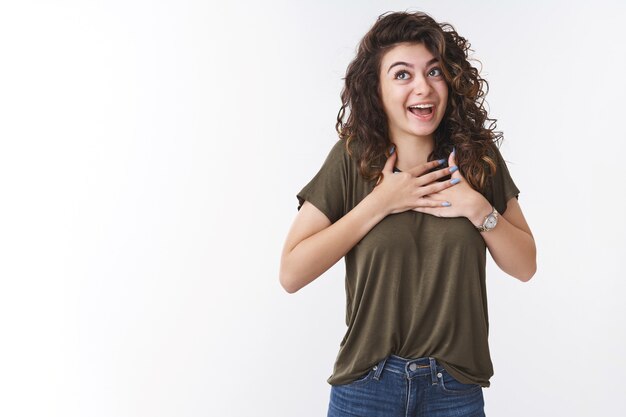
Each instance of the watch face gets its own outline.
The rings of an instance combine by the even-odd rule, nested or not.
[[[496,226],[497,222],[497,218],[492,214],[490,214],[487,219],[485,223],[485,227],[488,229],[492,229]]]

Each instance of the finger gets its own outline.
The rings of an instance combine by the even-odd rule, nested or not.
[[[450,154],[448,160],[448,165],[450,168],[455,167],[453,170],[452,178],[462,178],[456,162],[456,154],[455,147],[453,147],[453,151]]]
[[[424,163],[405,171],[416,177],[420,176],[425,173],[445,163],[445,159],[439,159],[441,160],[436,160]]]
[[[440,200],[421,197],[423,198],[418,199],[417,204],[419,205],[416,207],[420,207],[427,208],[425,207],[431,208],[450,207],[451,203],[445,200]]]
[[[440,182],[436,182],[432,184],[422,187],[423,195],[430,195],[448,188],[453,186],[459,183],[463,179],[459,178],[453,178],[446,181]]]
[[[416,178],[418,185],[422,186],[430,184],[441,178],[451,175],[454,177],[453,172],[458,171],[458,167],[454,166],[449,166],[451,167],[446,167],[423,175]]]
[[[449,155],[448,160],[448,165],[451,166],[456,165],[456,151],[454,145],[452,151]]]
[[[383,172],[388,173],[392,173],[393,171],[393,167],[395,166],[395,162],[397,158],[397,153],[394,148],[390,156],[388,157],[386,162],[382,170]]]
[[[445,210],[445,207],[434,208],[430,207],[416,207],[411,210],[415,211],[436,216],[438,217],[442,217],[442,210]]]

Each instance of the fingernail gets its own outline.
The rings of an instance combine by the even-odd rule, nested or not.
[[[455,178],[450,181],[452,185],[456,184],[460,182],[460,179],[459,178]]]
[[[453,146],[452,154],[456,153],[455,152],[455,146]]]
[[[390,156],[394,153],[395,149],[395,145],[392,145],[390,152]]]
[[[448,202],[444,202],[440,205],[447,207],[451,206],[452,205]]]
[[[452,173],[458,170],[458,166],[452,166],[450,169],[450,173]]]
[[[438,161],[438,162],[440,165],[445,163],[446,161],[446,159],[441,159],[439,160]]]

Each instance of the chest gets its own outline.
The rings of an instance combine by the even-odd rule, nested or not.
[[[484,239],[467,218],[463,217],[447,218],[439,217],[410,210],[400,213],[389,215],[370,230],[357,244],[354,249],[361,256],[375,256],[396,257],[400,256],[439,257],[461,252],[472,251],[485,251]]]

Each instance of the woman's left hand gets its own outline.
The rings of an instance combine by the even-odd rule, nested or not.
[[[488,200],[471,186],[461,174],[458,169],[451,175],[451,179],[458,179],[460,182],[454,186],[429,195],[434,199],[447,201],[452,205],[448,207],[417,207],[412,210],[440,217],[467,217],[475,226],[482,224],[483,219],[491,212],[492,207]],[[456,165],[455,152],[451,152],[447,163],[451,167]]]

